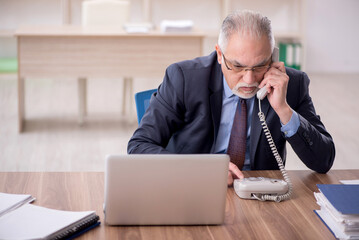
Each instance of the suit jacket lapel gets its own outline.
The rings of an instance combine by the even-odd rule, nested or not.
[[[259,99],[255,98],[255,102],[254,104],[251,122],[251,126],[250,145],[250,150],[251,168],[254,168],[254,159],[255,155],[258,145],[260,136],[263,129],[260,121],[258,115],[259,109],[258,100]],[[265,99],[261,101],[261,108],[263,113],[264,113],[266,117],[270,107],[269,101],[266,97]]]
[[[214,128],[214,143],[212,144],[215,144],[217,137],[218,132],[220,123],[222,107],[223,83],[223,74],[220,66],[217,61],[212,71],[209,87],[210,93],[211,91],[210,98],[210,103],[212,119],[213,124]]]

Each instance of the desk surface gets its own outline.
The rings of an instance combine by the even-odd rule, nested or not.
[[[334,170],[326,174],[320,174],[309,171],[288,171],[293,183],[294,191],[292,199],[279,203],[254,201],[256,200],[242,200],[235,195],[233,188],[228,188],[225,223],[219,226],[141,226],[111,227],[103,224],[103,214],[102,207],[104,200],[104,173],[92,172],[68,173],[20,173],[14,172],[0,173],[0,192],[30,194],[37,198],[34,204],[50,208],[75,211],[95,210],[102,220],[101,226],[83,235],[79,239],[222,239],[334,239],[333,236],[312,210],[319,208],[312,193],[318,191],[316,184],[324,184],[337,183],[343,179],[359,179],[359,170]],[[280,171],[251,171],[245,173],[246,177],[253,176],[261,176],[275,178],[281,178]]]

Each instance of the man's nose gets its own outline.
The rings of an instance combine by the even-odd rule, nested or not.
[[[255,82],[255,78],[254,73],[252,70],[246,70],[244,73],[243,79],[247,84],[251,84]]]

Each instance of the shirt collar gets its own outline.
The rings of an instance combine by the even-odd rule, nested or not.
[[[228,85],[226,80],[223,74],[223,82],[224,96],[225,98],[229,98],[233,96],[235,96],[232,91]]]

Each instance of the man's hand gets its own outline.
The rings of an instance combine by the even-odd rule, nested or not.
[[[244,177],[243,173],[242,173],[236,165],[231,162],[229,162],[228,181],[227,179],[227,182],[228,186],[232,186],[233,184],[234,179],[243,179]]]
[[[287,124],[290,120],[293,113],[292,109],[289,106],[286,101],[287,90],[289,79],[288,75],[286,73],[285,67],[283,62],[273,62],[270,69],[265,73],[263,81],[260,83],[259,88],[266,86],[268,91],[268,101],[279,117],[282,123],[283,124]]]

